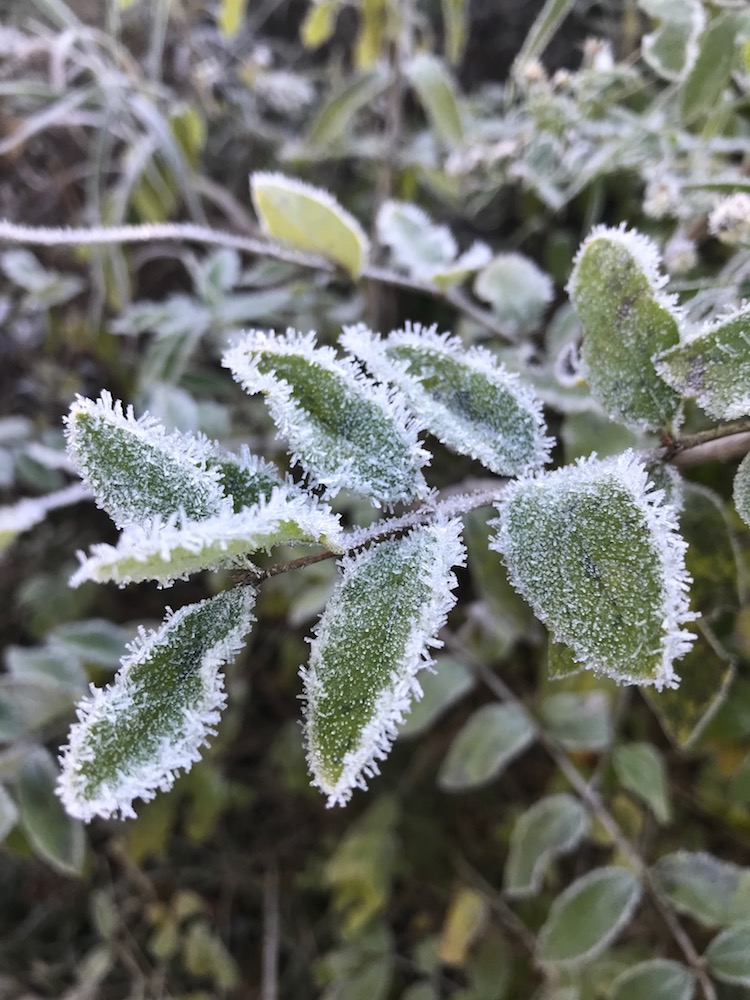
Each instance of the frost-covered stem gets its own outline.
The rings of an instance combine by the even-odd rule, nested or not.
[[[499,481],[497,486],[469,493],[463,493],[428,502],[401,516],[383,519],[364,529],[358,529],[339,539],[342,553],[327,550],[311,554],[286,563],[276,564],[260,570],[239,570],[232,575],[238,583],[255,583],[295,569],[301,569],[318,562],[333,558],[339,558],[341,554],[351,555],[373,543],[395,538],[412,528],[433,522],[439,517],[450,518],[462,515],[478,508],[491,506],[499,500],[503,491],[503,484]]]
[[[448,637],[445,645],[455,648],[500,701],[514,706],[518,712],[523,714],[533,729],[536,738],[568,781],[590,813],[607,832],[619,851],[627,860],[699,983],[705,1000],[717,1000],[715,989],[706,972],[703,961],[671,906],[660,896],[647,865],[636,848],[625,835],[595,789],[583,776],[560,743],[548,734],[525,705],[503,680],[481,663],[458,640]]]
[[[257,256],[265,257],[332,274],[336,273],[336,266],[324,257],[294,250],[264,239],[245,236],[192,223],[178,223],[127,225],[108,227],[76,228],[31,227],[17,224],[5,219],[0,219],[0,242],[42,246],[77,245],[99,245],[150,242],[154,240],[191,242],[224,247]],[[506,341],[511,339],[489,311],[485,311],[456,289],[442,289],[432,284],[415,280],[392,270],[375,266],[366,266],[360,275],[363,279],[424,294],[443,301],[473,319],[490,332]]]

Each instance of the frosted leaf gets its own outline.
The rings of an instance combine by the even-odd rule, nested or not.
[[[429,279],[433,269],[440,268],[453,262],[457,256],[458,248],[450,229],[446,226],[438,225],[416,204],[387,199],[379,209],[376,224],[379,241],[390,248],[395,263],[413,275]]]
[[[654,361],[657,373],[675,390],[684,396],[695,397],[698,403],[708,414],[718,419],[733,419],[750,414],[750,304],[745,304],[739,308],[702,327],[695,335],[657,355]]]
[[[648,14],[661,22],[655,30],[642,38],[642,53],[645,60],[658,75],[667,80],[676,81],[683,79],[693,67],[699,51],[698,40],[705,26],[706,14],[700,0],[639,0],[639,6]]]
[[[695,636],[680,627],[695,617],[689,612],[687,592],[691,581],[685,567],[686,544],[677,531],[677,511],[664,503],[662,491],[654,489],[643,466],[630,450],[615,458],[600,460],[594,456],[567,467],[510,484],[499,507],[498,535],[489,545],[504,555],[512,583],[552,632],[556,641],[570,646],[578,662],[621,683],[675,687],[678,682],[672,664],[689,650]]]
[[[94,816],[136,816],[131,803],[137,798],[151,800],[158,790],[168,791],[180,770],[189,770],[200,757],[200,749],[214,733],[225,701],[221,666],[233,660],[251,626],[255,592],[244,586],[171,613],[157,631],[142,634],[130,650],[112,684],[103,689],[92,688],[91,695],[79,703],[78,720],[71,729],[68,743],[62,750],[58,792],[68,813],[89,822]]]
[[[123,532],[116,547],[106,544],[93,545],[90,557],[79,554],[82,564],[70,580],[74,587],[86,581],[115,582],[122,585],[156,579],[163,586],[169,586],[176,580],[186,579],[190,574],[231,564],[256,551],[269,549],[276,544],[319,543],[336,552],[341,551],[337,541],[341,531],[338,518],[325,506],[306,494],[291,496],[278,488],[266,502],[263,498],[253,507],[246,507],[235,514],[229,513],[200,521],[191,521],[180,515],[174,515],[165,521],[158,518],[140,525],[132,525]]]
[[[251,197],[265,232],[274,238],[303,250],[318,253],[338,263],[354,278],[358,277],[367,261],[369,242],[359,222],[327,191],[278,173],[253,173],[250,178]]]
[[[593,396],[611,417],[634,429],[654,429],[669,426],[677,414],[681,398],[658,377],[651,360],[653,356],[677,343],[679,339],[679,316],[672,298],[660,291],[667,279],[659,273],[659,254],[653,243],[638,232],[599,226],[594,228],[579,250],[568,285],[568,291],[584,329],[582,356],[583,368]]]
[[[397,400],[386,389],[365,378],[358,366],[349,359],[339,360],[331,347],[316,347],[314,334],[301,335],[290,329],[284,336],[253,330],[225,354],[224,364],[249,393],[263,392],[281,437],[288,441],[295,462],[301,465],[314,483],[324,486],[331,496],[344,488],[369,497],[377,506],[426,496],[427,488],[420,469],[430,458],[418,445],[414,423]]]
[[[96,401],[78,397],[65,421],[69,453],[80,474],[93,491],[98,505],[104,509],[120,527],[158,517],[166,518],[180,510],[190,518],[198,520],[215,516],[227,508],[217,473],[207,468],[208,448],[202,440],[179,433],[168,433],[160,423],[147,415],[136,420],[131,406],[124,412],[121,403],[104,390]]]
[[[460,521],[455,519],[417,528],[401,539],[383,542],[343,562],[343,576],[317,626],[308,666],[301,671],[304,683],[306,744],[313,783],[328,796],[328,806],[347,803],[355,787],[366,788],[365,779],[378,773],[377,761],[385,758],[413,698],[422,696],[416,674],[433,663],[427,649],[441,645],[436,637],[456,599],[451,592],[457,583],[451,568],[464,563],[465,551],[460,539]]]
[[[272,493],[282,485],[278,470],[273,464],[253,454],[243,445],[238,455],[214,447],[207,458],[208,469],[216,470],[223,492],[231,498],[235,513],[270,499]],[[293,485],[288,482],[283,485],[287,491],[295,492]]]
[[[449,264],[441,268],[434,269],[431,275],[431,281],[440,288],[448,288],[453,285],[461,283],[469,276],[488,264],[492,257],[491,251],[487,244],[476,240],[469,248]]]
[[[408,324],[404,330],[395,331],[385,340],[375,336],[363,326],[347,327],[340,343],[361,360],[376,377],[393,384],[401,390],[422,426],[453,450],[471,456],[499,475],[512,476],[533,470],[549,460],[551,440],[545,436],[541,404],[515,374],[509,372],[484,349],[477,347],[466,350],[458,339],[447,334],[438,334],[435,327],[424,329],[418,324]]]
[[[478,297],[489,304],[499,323],[512,335],[517,335],[533,329],[537,326],[545,309],[553,299],[554,287],[550,277],[530,259],[519,253],[510,252],[496,255],[477,276],[474,283],[474,291]]]
[[[750,455],[746,455],[738,467],[735,477],[733,491],[733,498],[736,509],[746,524],[750,525]]]

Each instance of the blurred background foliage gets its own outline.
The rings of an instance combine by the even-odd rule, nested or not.
[[[258,234],[246,186],[249,171],[280,170],[327,188],[370,229],[381,262],[395,265],[405,285],[349,281],[279,261],[174,241],[32,251],[9,245],[0,252],[0,545],[0,622],[4,649],[0,696],[0,998],[209,998],[417,1000],[586,1000],[692,996],[692,977],[654,902],[644,903],[618,941],[574,962],[540,962],[554,947],[550,905],[575,879],[628,861],[615,837],[572,794],[559,760],[573,764],[645,864],[670,856],[662,887],[701,953],[717,928],[731,936],[711,946],[719,998],[748,996],[749,965],[735,962],[750,913],[750,839],[750,612],[747,606],[748,532],[730,506],[732,468],[714,462],[688,471],[681,517],[702,625],[679,692],[641,693],[576,673],[508,584],[498,558],[486,550],[487,518],[482,511],[466,516],[470,560],[439,664],[380,777],[345,810],[327,811],[308,781],[298,725],[298,666],[307,659],[305,637],[334,584],[331,562],[273,578],[262,589],[256,634],[228,673],[229,707],[207,758],[130,822],[81,825],[65,817],[53,793],[57,750],[88,682],[107,682],[138,622],[161,620],[164,601],[153,587],[68,589],[76,551],[113,537],[108,519],[77,493],[62,441],[61,418],[75,394],[96,395],[103,386],[175,427],[284,459],[259,401],[245,397],[217,363],[228,336],[245,326],[316,329],[324,341],[360,318],[383,330],[411,319],[455,330],[530,376],[546,403],[560,462],[649,443],[607,420],[575,375],[575,346],[581,332],[564,293],[574,251],[594,223],[628,220],[656,239],[689,318],[703,319],[747,295],[750,254],[711,235],[706,218],[721,193],[749,191],[750,19],[743,3],[715,2],[405,0],[151,0],[0,0],[0,215],[27,225],[77,226],[185,220],[249,236]],[[481,240],[495,256],[468,285],[505,339],[412,281],[432,262],[402,255],[375,231],[378,210],[388,198],[414,203],[452,233],[457,252]],[[477,476],[476,466],[435,446],[433,482],[445,487]],[[208,573],[169,592],[175,608],[221,589],[227,580]],[[537,740],[512,700],[498,704],[497,676],[532,710],[545,740]],[[678,851],[704,852],[709,899],[698,874],[680,869]],[[692,407],[687,429],[707,426]]]

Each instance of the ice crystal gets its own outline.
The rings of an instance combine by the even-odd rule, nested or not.
[[[710,233],[726,244],[733,246],[750,241],[750,194],[740,192],[728,196],[721,199],[710,213],[708,223]]]
[[[304,683],[306,744],[313,781],[328,797],[328,806],[347,803],[355,787],[365,788],[365,778],[378,774],[378,761],[385,758],[414,697],[422,696],[416,674],[432,663],[427,648],[441,645],[435,638],[456,598],[451,592],[457,583],[451,568],[464,563],[465,551],[460,539],[460,520],[454,519],[417,528],[401,539],[383,542],[343,562],[343,577],[318,624],[308,666],[301,671]]]
[[[357,365],[349,359],[338,359],[330,347],[316,347],[314,333],[303,335],[290,330],[284,335],[252,330],[225,355],[224,363],[249,393],[263,392],[281,437],[288,441],[295,462],[302,466],[314,484],[323,485],[331,496],[344,488],[370,497],[374,504],[408,501],[426,494],[427,488],[420,469],[430,458],[417,444],[415,425],[394,395],[365,377]]]
[[[552,441],[545,436],[541,404],[515,373],[510,373],[485,350],[477,347],[466,350],[457,338],[437,333],[436,329],[407,324],[405,329],[392,332],[386,340],[378,338],[362,325],[346,328],[341,343],[361,360],[374,375],[397,386],[404,395],[423,427],[455,451],[475,458],[497,474],[510,476],[531,471],[547,462]]]
[[[631,450],[613,459],[600,460],[594,456],[567,467],[511,483],[499,507],[498,534],[490,545],[504,556],[513,585],[552,632],[556,640],[570,646],[577,661],[622,683],[653,684],[658,688],[677,686],[673,663],[688,651],[695,637],[680,627],[695,617],[689,612],[687,592],[691,581],[685,567],[686,544],[677,531],[677,512],[664,502],[663,492],[653,488],[645,469]]]
[[[58,792],[69,814],[88,821],[94,817],[135,816],[132,804],[135,798],[148,800],[171,787],[179,770],[188,770],[200,757],[200,749],[214,733],[225,701],[221,666],[233,660],[251,626],[255,592],[244,586],[182,609],[170,615],[156,632],[142,633],[125,658],[112,685],[96,690],[78,706],[78,722],[72,726],[68,743],[62,750]]]

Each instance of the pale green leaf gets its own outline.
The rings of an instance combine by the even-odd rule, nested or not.
[[[2,843],[12,828],[16,825],[18,818],[18,810],[15,803],[4,786],[0,785],[0,843]]]
[[[462,141],[464,129],[455,84],[443,60],[432,54],[424,52],[413,57],[405,68],[407,78],[416,92],[435,132],[447,147],[452,148]]]
[[[638,0],[639,7],[660,22],[654,31],[643,36],[641,46],[643,58],[659,76],[670,81],[682,80],[692,68],[698,55],[698,40],[705,26],[706,16],[700,0]]]
[[[420,424],[450,448],[478,460],[497,474],[509,476],[532,471],[547,462],[552,441],[546,436],[541,404],[515,373],[509,372],[484,349],[477,347],[465,350],[457,338],[407,323],[406,329],[392,332],[386,340],[378,338],[362,325],[347,328],[340,342],[364,362],[377,378],[391,383],[401,390]]]
[[[112,685],[96,690],[78,706],[78,722],[74,725],[62,754],[63,770],[57,791],[69,813],[87,821],[96,816],[134,816],[133,799],[152,800],[158,790],[169,790],[179,770],[189,770],[200,757],[200,749],[214,732],[225,700],[221,667],[232,660],[241,647],[253,620],[251,610],[256,596],[250,587],[239,587],[170,614],[156,632],[142,633],[125,658]]]
[[[661,428],[670,425],[679,410],[680,396],[658,377],[651,358],[679,341],[679,324],[674,302],[660,290],[666,280],[659,274],[659,256],[655,246],[639,232],[601,226],[594,228],[579,250],[567,289],[584,329],[582,362],[592,395],[610,416],[635,429]]]
[[[745,305],[700,328],[686,340],[657,355],[654,361],[658,373],[669,385],[683,396],[696,398],[697,402],[708,414],[717,419],[733,419],[750,414],[750,306]]]
[[[300,28],[300,38],[304,47],[310,49],[318,48],[330,39],[335,29],[337,16],[342,5],[342,0],[317,0],[309,5],[308,10]]]
[[[113,668],[117,666],[127,643],[133,638],[134,629],[117,625],[104,619],[89,619],[75,622],[67,622],[56,627],[48,633],[48,640],[52,646],[74,656],[85,665],[107,668]]]
[[[538,938],[538,960],[544,964],[573,966],[583,964],[600,955],[628,923],[641,897],[641,890],[635,875],[627,869],[620,867],[602,867],[594,870],[576,881],[555,899]]]
[[[662,756],[653,745],[646,743],[632,743],[618,746],[614,750],[613,763],[616,774],[623,787],[645,802],[650,808],[659,822],[666,825],[671,819],[671,810],[666,769]]]
[[[243,565],[244,558],[257,551],[268,551],[275,545],[304,543],[321,544],[335,552],[341,551],[338,539],[341,533],[338,519],[327,506],[318,502],[316,497],[302,494],[289,495],[281,488],[274,491],[267,503],[264,499],[253,507],[244,507],[238,512],[198,521],[172,517],[165,521],[157,518],[140,525],[132,525],[122,532],[117,545],[99,544],[93,546],[88,557],[79,552],[80,566],[69,582],[76,587],[87,581],[114,582],[122,586],[147,580],[156,580],[163,586],[171,586],[176,580],[187,579],[191,574],[228,565]]]
[[[244,21],[246,14],[246,8],[247,0],[221,0],[219,11],[217,19],[217,24],[222,35],[226,38],[234,38],[238,33]]]
[[[444,28],[446,57],[449,63],[454,66],[460,63],[467,43],[469,22],[468,0],[442,0],[441,4]]]
[[[710,928],[726,926],[750,921],[750,869],[717,858],[706,852],[677,851],[661,858],[653,868],[653,876],[656,886],[679,912],[688,914],[703,925]]]
[[[631,451],[605,461],[594,458],[509,484],[499,505],[498,536],[489,544],[504,556],[512,582],[557,640],[569,646],[583,665],[622,682],[674,687],[677,682],[672,663],[687,652],[694,637],[680,627],[691,618],[686,593],[690,581],[685,568],[685,543],[676,531],[676,512],[663,502],[663,492],[651,488],[646,470]]]
[[[120,402],[113,402],[111,395],[104,390],[97,402],[79,397],[70,410],[66,423],[69,454],[82,477],[94,493],[97,502],[120,527],[144,521],[155,516],[166,518],[180,511],[190,518],[198,520],[217,515],[228,506],[216,474],[207,468],[209,450],[205,442],[178,433],[168,434],[160,423],[148,416],[135,420],[131,406],[125,413]]]
[[[423,697],[413,703],[410,712],[399,727],[399,738],[411,738],[423,733],[454,704],[464,696],[474,685],[475,681],[471,672],[461,661],[449,656],[436,657],[434,672],[422,672],[420,679]]]
[[[612,984],[611,1000],[690,1000],[694,997],[695,981],[692,972],[680,963],[667,959],[654,959],[639,963],[627,969],[618,976]]]
[[[559,793],[541,799],[520,816],[514,825],[509,847],[509,852],[504,871],[504,891],[510,897],[522,897],[536,894],[540,891],[544,874],[553,859],[574,850],[585,836],[589,828],[588,814],[578,799],[566,793]]]
[[[360,110],[371,105],[388,86],[387,76],[380,72],[375,71],[350,78],[328,98],[323,104],[311,123],[303,141],[304,145],[310,149],[327,151],[333,145],[349,134],[355,117]]]
[[[529,258],[515,252],[497,254],[477,275],[474,281],[475,294],[490,305],[498,322],[509,335],[517,336],[535,329],[539,324],[546,308],[554,297],[554,288],[551,278]]]
[[[723,982],[750,987],[750,922],[721,931],[709,944],[704,957],[711,975]]]
[[[586,668],[576,660],[574,651],[564,644],[556,642],[550,634],[548,638],[547,657],[547,675],[552,680],[558,680],[578,674]]]
[[[612,729],[610,715],[609,698],[603,691],[594,691],[579,693],[562,692],[550,695],[543,699],[540,708],[540,719],[548,733],[568,749],[605,750],[612,742]]]
[[[18,800],[20,823],[35,851],[57,870],[68,875],[80,875],[83,866],[85,850],[84,830],[81,823],[67,815],[55,793],[55,787],[59,774],[58,768],[49,752],[39,745],[28,750],[21,766],[18,785]]]
[[[396,264],[416,277],[430,281],[433,271],[453,262],[458,254],[458,246],[448,226],[437,224],[416,204],[388,199],[380,207],[376,222],[379,241],[389,248]]]
[[[253,173],[250,179],[252,200],[264,230],[271,237],[301,250],[319,254],[337,263],[353,278],[357,278],[366,264],[370,244],[359,222],[336,201],[327,191],[278,173]]]
[[[9,675],[21,681],[27,681],[32,683],[58,685],[76,696],[81,694],[87,689],[87,677],[79,659],[73,652],[52,643],[46,646],[30,647],[7,646],[4,653],[6,667]]]
[[[477,889],[462,887],[454,893],[444,920],[439,944],[438,957],[441,964],[451,967],[465,967],[469,951],[476,942],[477,938],[487,923],[489,914],[489,906],[485,895]]]
[[[702,36],[697,57],[683,87],[681,112],[684,120],[688,122],[715,110],[725,88],[729,83],[740,31],[743,21],[740,15],[728,11],[715,18]]]
[[[370,497],[375,504],[411,500],[426,493],[426,485],[420,469],[429,456],[418,447],[414,422],[386,389],[365,378],[359,368],[350,359],[340,360],[330,347],[316,347],[314,334],[300,335],[291,330],[284,336],[252,330],[225,355],[224,363],[249,393],[263,392],[272,416],[293,454],[293,460],[303,466],[313,483],[324,486],[331,495],[344,488]]]
[[[513,705],[494,704],[484,706],[475,712],[456,736],[440,769],[438,780],[440,787],[447,791],[454,792],[464,791],[483,786],[496,778],[508,764],[524,751],[533,741],[535,737],[533,726],[527,714]]]
[[[455,600],[451,592],[457,583],[451,567],[463,563],[466,554],[460,539],[460,521],[454,520],[416,528],[399,540],[383,542],[344,561],[342,579],[318,624],[308,665],[303,672],[305,702],[305,735],[313,781],[328,797],[328,805],[346,804],[355,787],[364,787],[365,778],[378,773],[377,761],[385,758],[414,696],[421,694],[416,674],[431,662],[427,648],[438,644],[435,637]]]
[[[750,454],[744,457],[737,470],[734,480],[733,493],[734,503],[737,511],[746,524],[750,525]]]

